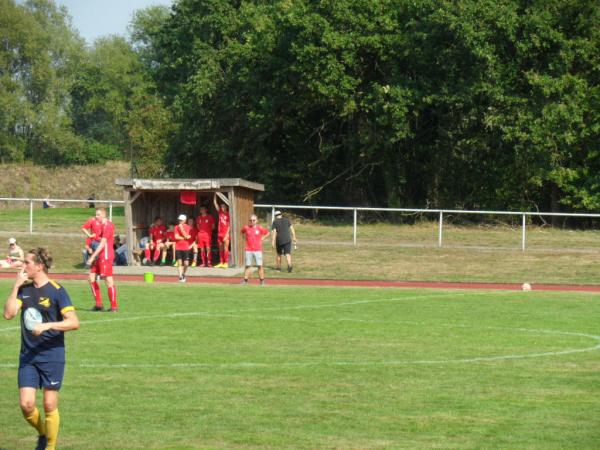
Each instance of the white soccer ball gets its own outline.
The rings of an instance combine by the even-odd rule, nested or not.
[[[33,330],[37,324],[42,323],[42,316],[40,312],[36,309],[32,307],[29,308],[24,311],[24,317],[23,317],[25,328],[30,331],[34,331]]]
[[[528,283],[523,283],[522,286],[522,290],[525,291],[530,291],[532,288],[530,284]]]

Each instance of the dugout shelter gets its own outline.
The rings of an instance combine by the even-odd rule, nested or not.
[[[183,213],[192,218],[197,218],[201,206],[207,206],[211,214],[216,215],[213,205],[214,193],[218,195],[218,202],[228,204],[230,216],[230,234],[231,258],[230,263],[232,267],[243,267],[244,246],[240,231],[254,210],[254,199],[255,193],[264,191],[264,185],[238,178],[194,179],[145,179],[132,178],[128,179],[117,179],[116,184],[124,188],[124,208],[128,262],[130,266],[134,260],[133,251],[138,245],[141,229],[151,225],[156,216],[160,216],[166,225]]]

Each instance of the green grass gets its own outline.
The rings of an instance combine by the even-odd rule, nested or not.
[[[122,310],[116,315],[86,312],[92,303],[85,282],[65,282],[82,319],[81,329],[67,334],[68,368],[61,396],[61,449],[109,448],[468,448],[598,448],[598,431],[600,424],[599,295],[572,293],[325,288],[191,285],[123,283],[118,286]],[[0,327],[0,447],[8,449],[33,448],[33,430],[23,421],[17,405],[16,364],[20,337],[15,322],[1,322]],[[10,282],[1,281],[0,298],[9,294]]]
[[[600,233],[595,230],[566,230],[548,227],[529,226],[527,234],[527,251],[521,252],[521,228],[497,224],[462,226],[446,224],[444,228],[444,248],[437,248],[437,222],[421,222],[415,225],[377,224],[358,224],[357,247],[353,246],[352,225],[297,221],[295,226],[299,240],[299,249],[293,253],[295,271],[291,275],[274,271],[274,253],[266,244],[265,261],[268,278],[291,277],[339,279],[405,280],[540,283],[597,284],[600,261]],[[86,272],[81,263],[81,249],[84,240],[79,228],[91,215],[92,210],[85,208],[58,208],[46,210],[35,210],[34,234],[28,234],[28,210],[18,209],[0,210],[0,240],[16,235],[22,247],[47,246],[55,253],[56,272]],[[113,217],[118,235],[124,233],[123,208],[114,208]]]

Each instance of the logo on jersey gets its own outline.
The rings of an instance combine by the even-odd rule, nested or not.
[[[49,298],[45,297],[40,297],[38,303],[40,305],[44,306],[45,308],[49,308],[51,304],[51,302]]]

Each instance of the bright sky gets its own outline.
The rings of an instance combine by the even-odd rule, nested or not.
[[[54,0],[57,4],[66,6],[73,20],[73,26],[78,30],[80,35],[90,44],[98,37],[110,34],[114,34],[125,35],[130,21],[135,10],[154,5],[162,5],[171,6],[173,0]]]

